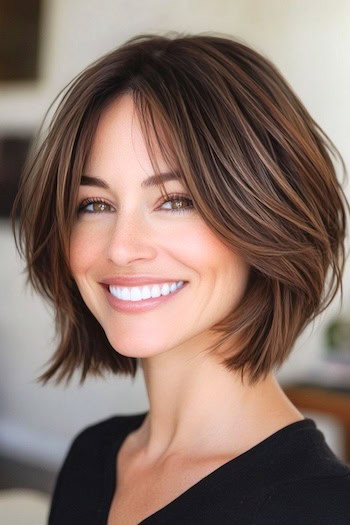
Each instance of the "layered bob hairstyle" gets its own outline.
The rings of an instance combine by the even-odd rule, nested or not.
[[[209,34],[193,35],[171,34],[166,36],[144,35],[134,37],[87,68],[65,89],[45,137],[38,140],[28,159],[15,205],[20,224],[14,228],[17,245],[27,262],[28,277],[34,288],[51,302],[55,309],[58,348],[39,379],[45,383],[54,376],[57,382],[71,377],[76,369],[81,368],[81,382],[90,373],[98,375],[106,371],[135,375],[138,363],[136,358],[125,357],[111,346],[102,328],[85,305],[70,272],[69,255],[70,234],[76,217],[77,194],[100,115],[110,102],[126,92],[132,95],[155,171],[155,144],[168,164],[179,174],[200,215],[213,232],[249,264],[250,273],[246,292],[235,311],[213,328],[219,335],[218,344],[209,350],[222,358],[220,362],[230,370],[238,370],[253,382],[263,377],[286,359],[297,337],[312,320],[330,304],[339,288],[343,300],[342,277],[346,257],[344,243],[349,205],[336,175],[334,163],[342,160],[335,147],[312,118],[278,71],[269,61],[245,45],[225,36]],[[234,335],[236,340],[234,352],[230,343]]]

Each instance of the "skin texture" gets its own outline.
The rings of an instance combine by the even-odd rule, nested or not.
[[[88,176],[101,178],[109,189],[81,185],[77,207],[88,198],[104,201],[108,206],[94,205],[101,213],[79,213],[73,229],[70,258],[71,270],[84,300],[103,328],[113,347],[123,355],[140,358],[149,399],[150,411],[142,426],[128,437],[122,448],[121,457],[128,458],[118,478],[127,493],[127,479],[135,481],[141,472],[144,483],[160,470],[168,480],[168,465],[174,479],[176,466],[190,459],[199,466],[196,470],[191,463],[190,485],[220,464],[250,448],[279,429],[303,417],[290,403],[271,374],[253,386],[241,380],[240,375],[227,370],[205,351],[214,340],[213,325],[225,317],[237,305],[245,290],[249,271],[247,264],[218,239],[195,210],[171,213],[158,187],[141,188],[142,181],[154,173],[130,95],[122,95],[106,109],[99,122],[86,172]],[[144,313],[121,313],[112,308],[100,283],[108,277],[131,276],[140,274],[172,281],[188,281],[186,287],[166,303]],[[168,194],[183,193],[184,189],[178,180],[165,183]],[[158,506],[175,496],[168,491],[163,499],[158,497]],[[169,170],[160,156],[158,160],[161,171]],[[183,201],[185,208],[189,201]],[[85,211],[94,209],[91,205]]]

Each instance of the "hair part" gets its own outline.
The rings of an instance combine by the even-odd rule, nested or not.
[[[201,34],[171,36],[141,35],[131,39],[87,68],[70,84],[57,109],[46,137],[32,154],[26,166],[14,210],[20,208],[19,229],[16,237],[19,249],[26,259],[29,280],[36,290],[49,300],[55,309],[58,346],[48,368],[38,379],[45,383],[56,375],[57,382],[66,377],[68,381],[75,370],[81,367],[81,383],[89,373],[98,374],[108,371],[136,376],[137,359],[123,356],[111,346],[102,328],[83,301],[69,269],[69,242],[75,215],[77,193],[100,116],[110,102],[125,93],[132,95],[155,172],[159,172],[154,147],[159,148],[166,162],[178,173],[193,198],[198,213],[217,236],[249,264],[250,274],[247,289],[238,307],[212,329],[218,334],[218,343],[208,349],[228,370],[238,370],[252,382],[259,380],[285,361],[297,338],[307,325],[331,303],[339,289],[343,298],[342,281],[345,259],[346,212],[350,209],[343,190],[337,179],[334,162],[337,157],[345,170],[340,154],[326,135],[314,121],[278,71],[267,59],[243,44],[225,37]]]

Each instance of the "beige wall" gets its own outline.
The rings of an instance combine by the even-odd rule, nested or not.
[[[48,106],[60,89],[88,63],[136,33],[176,30],[185,32],[218,31],[239,37],[270,57],[280,68],[313,115],[330,135],[343,154],[348,167],[350,163],[349,143],[350,135],[350,3],[346,0],[176,0],[46,0],[41,47],[41,79],[36,85],[0,86],[0,130],[19,130],[37,128]],[[55,464],[59,462],[71,436],[85,425],[114,413],[142,411],[147,408],[144,386],[140,375],[134,384],[127,379],[90,380],[82,389],[75,383],[68,388],[51,386],[41,387],[35,384],[35,377],[53,350],[51,316],[40,299],[25,291],[21,265],[16,255],[8,223],[0,224],[1,273],[0,330],[0,449]],[[299,340],[294,353],[280,375],[282,379],[301,374],[313,365],[322,350],[322,328],[325,321],[339,307],[336,300],[333,306],[315,325],[314,330],[308,329]],[[347,266],[344,309],[350,312],[349,271]]]

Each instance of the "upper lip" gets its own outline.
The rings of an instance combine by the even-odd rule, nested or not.
[[[100,283],[105,285],[122,286],[133,286],[153,284],[162,283],[168,283],[177,282],[182,279],[167,278],[146,276],[139,276],[127,277],[120,276],[116,277],[112,277],[104,279]]]

